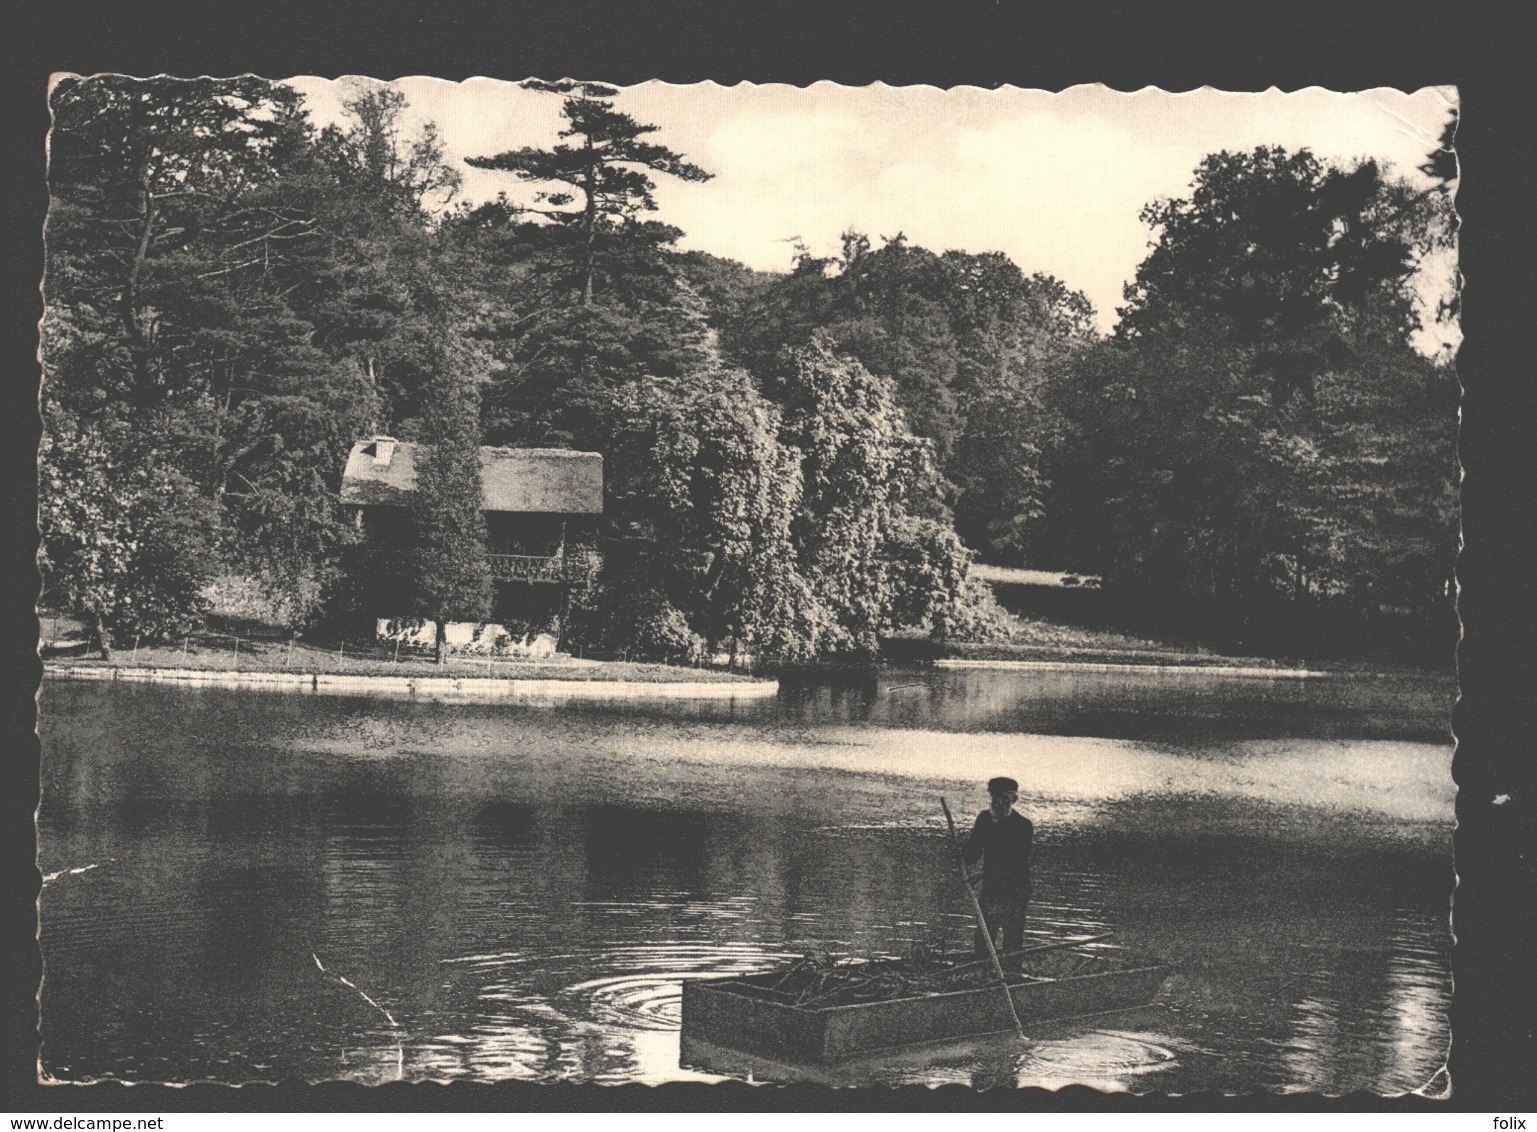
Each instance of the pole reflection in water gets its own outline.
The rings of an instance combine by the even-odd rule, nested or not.
[[[43,701],[45,797],[41,825],[43,950],[43,1070],[57,1080],[393,1080],[670,1081],[759,1072],[751,1066],[679,1066],[682,980],[766,970],[803,952],[896,953],[912,942],[969,952],[970,917],[945,848],[940,793],[982,808],[981,783],[1002,770],[1026,784],[1020,804],[1039,829],[1031,936],[1042,941],[1114,930],[1114,946],[1167,961],[1174,974],[1151,1009],[1027,1029],[1030,1038],[888,1054],[828,1071],[842,1083],[1071,1084],[1178,1092],[1263,1088],[1394,1092],[1421,1087],[1441,1064],[1446,1046],[1449,745],[1419,735],[1444,690],[1303,688],[1232,682],[1199,689],[1208,729],[1192,728],[1190,677],[1168,687],[1162,715],[1148,682],[1045,684],[1035,700],[1020,673],[906,673],[900,697],[865,688],[796,690],[777,705],[527,708],[334,700],[239,691],[49,683]],[[1137,736],[1127,715],[1105,708],[1121,690],[1148,713]],[[376,1008],[326,973],[342,972]]]

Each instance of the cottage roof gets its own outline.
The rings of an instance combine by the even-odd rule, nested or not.
[[[535,512],[596,515],[603,511],[603,457],[598,453],[553,449],[482,447],[480,451],[483,509],[489,512]],[[345,504],[404,506],[408,495],[415,489],[417,464],[424,450],[422,445],[377,438],[356,443],[351,450],[343,476],[340,497]]]

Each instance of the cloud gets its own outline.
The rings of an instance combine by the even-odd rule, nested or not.
[[[750,108],[725,120],[711,133],[702,157],[724,176],[739,184],[765,180],[786,183],[793,177],[829,167],[852,171],[883,156],[862,129],[859,118],[847,108],[825,104],[777,112],[769,106]]]

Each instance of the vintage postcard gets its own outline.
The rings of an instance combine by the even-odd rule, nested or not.
[[[733,1081],[1445,1096],[1448,1042],[1457,488],[1456,90],[1260,93],[758,85],[56,75],[52,84],[41,406],[41,1080],[50,1083],[440,1082],[602,1084]]]

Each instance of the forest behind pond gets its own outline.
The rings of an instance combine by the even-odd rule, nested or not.
[[[1425,271],[1455,244],[1453,114],[1413,180],[1371,159],[1342,164],[1274,146],[1210,154],[1192,171],[1186,195],[1146,202],[1149,248],[1107,333],[1081,290],[999,253],[920,248],[901,235],[846,232],[832,257],[789,243],[783,271],[765,272],[678,244],[683,232],[656,219],[658,185],[713,177],[595,83],[525,83],[561,107],[561,128],[541,144],[467,158],[507,182],[497,200],[461,200],[463,168],[393,86],[356,83],[339,122],[317,124],[296,88],[254,77],[192,80],[63,79],[52,88],[41,471],[44,606],[78,615],[99,642],[170,640],[205,621],[211,582],[230,575],[254,580],[290,629],[321,636],[347,614],[354,528],[338,499],[341,472],[354,441],[384,433],[438,453],[415,510],[421,617],[482,620],[490,603],[473,468],[480,445],[580,449],[605,457],[600,575],[565,627],[567,645],[677,661],[739,650],[774,665],[874,656],[893,632],[980,641],[1009,631],[990,588],[968,574],[972,562],[1092,574],[1126,617],[1225,649],[1449,656],[1449,586],[1456,553],[1457,378],[1448,351],[1423,352],[1423,330],[1457,319],[1453,289],[1426,304]]]

